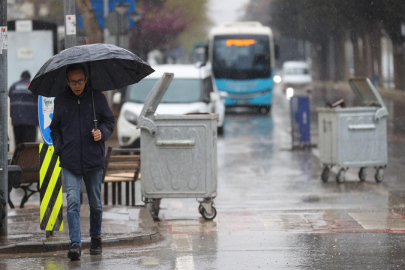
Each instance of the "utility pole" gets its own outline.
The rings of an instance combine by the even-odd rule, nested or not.
[[[75,46],[76,46],[76,21],[77,23],[76,16],[76,11],[75,0],[64,0],[65,23],[65,49]]]
[[[8,119],[7,100],[8,96],[7,85],[7,36],[8,32],[7,25],[7,1],[1,0],[0,3],[0,189],[3,193],[3,198],[7,203],[8,199],[8,126]],[[5,204],[4,209],[6,216],[2,219],[0,215],[1,222],[0,235],[3,236],[7,236],[8,232],[7,227],[7,206]]]

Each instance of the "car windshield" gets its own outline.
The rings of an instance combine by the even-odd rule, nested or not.
[[[216,78],[237,79],[243,79],[266,78],[270,77],[270,50],[269,37],[260,35],[233,35],[231,36],[217,36],[214,40],[214,49],[213,70]]]
[[[199,79],[173,79],[162,100],[161,103],[189,103],[201,101],[201,93]],[[157,81],[157,79],[145,79],[134,85],[129,86],[127,94],[129,101],[140,103],[144,103],[146,99],[153,87]]]
[[[309,70],[306,68],[288,68],[284,69],[284,74],[287,75],[307,75],[309,74]]]

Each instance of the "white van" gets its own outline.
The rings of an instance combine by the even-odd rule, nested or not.
[[[299,94],[307,94],[311,93],[313,88],[312,84],[313,82],[311,73],[309,65],[305,62],[301,61],[288,61],[284,62],[282,70],[282,80],[283,90],[286,94],[287,98]]]
[[[114,95],[114,103],[120,102],[122,105],[117,125],[118,139],[120,147],[139,147],[140,130],[136,128],[137,122],[145,101],[154,84],[162,77],[163,73],[168,72],[174,73],[174,77],[167,91],[159,105],[156,112],[158,114],[177,114],[200,113],[216,113],[219,115],[218,124],[218,133],[222,135],[224,127],[225,106],[221,96],[217,89],[213,87],[212,79],[210,69],[206,67],[199,67],[192,65],[162,65],[151,67],[156,71],[136,84],[128,86],[122,93],[118,93]]]

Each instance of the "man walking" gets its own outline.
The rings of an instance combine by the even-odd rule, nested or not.
[[[91,242],[90,255],[102,254],[101,237],[102,209],[101,193],[102,179],[105,157],[105,142],[113,132],[115,124],[114,117],[105,97],[101,92],[90,89],[85,68],[79,64],[68,65],[66,73],[67,89],[56,97],[53,118],[50,128],[56,155],[60,155],[60,163],[67,193],[67,216],[71,245],[67,256],[72,260],[79,260],[81,255],[80,205],[80,189],[82,177],[85,184],[90,207],[90,230]],[[96,112],[96,117],[99,125],[97,130],[94,129],[92,90],[94,97],[94,105]]]
[[[9,90],[10,104],[10,111],[12,122],[14,134],[15,142],[15,146],[17,146],[21,143],[26,142],[35,142],[37,137],[38,117],[37,118],[38,112],[38,98],[34,95],[28,89],[30,82],[31,76],[28,70],[22,72],[20,81],[17,82],[12,85]]]

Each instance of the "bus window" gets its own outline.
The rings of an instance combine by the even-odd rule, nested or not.
[[[258,35],[236,35],[230,36],[216,36],[214,39],[213,71],[216,79],[222,78],[225,79],[244,79],[267,78],[271,76],[270,49],[270,45],[268,36]]]

